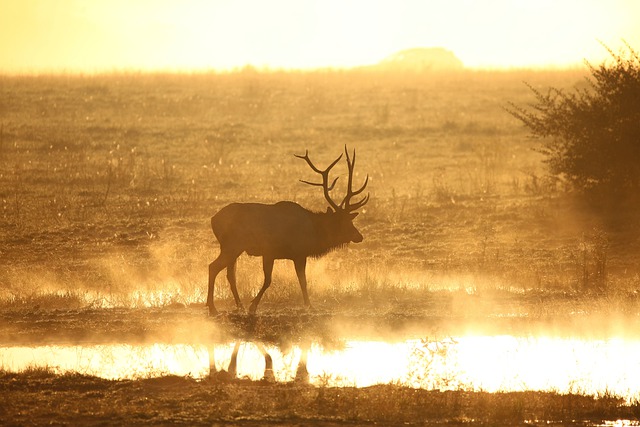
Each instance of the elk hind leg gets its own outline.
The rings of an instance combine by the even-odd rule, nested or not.
[[[227,265],[227,277],[236,305],[239,310],[244,310],[244,307],[240,299],[239,294],[237,289],[236,276],[236,269],[237,259],[235,259]]]
[[[229,263],[234,263],[237,257],[229,256],[225,252],[221,252],[217,258],[209,265],[208,289],[207,298],[207,306],[209,310],[209,315],[214,316],[218,314],[214,304],[214,299],[215,281],[217,276],[224,268],[228,268]]]
[[[311,308],[311,304],[309,298],[307,288],[306,271],[306,258],[302,258],[300,259],[294,260],[295,269],[298,278],[302,293],[305,307]]]
[[[267,257],[263,257],[264,282],[262,287],[254,299],[253,299],[249,309],[249,314],[255,314],[258,305],[264,293],[271,284],[274,259]]]

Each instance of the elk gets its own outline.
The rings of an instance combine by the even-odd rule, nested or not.
[[[335,202],[330,194],[338,180],[337,176],[330,184],[329,173],[342,157],[342,154],[323,170],[316,167],[309,157],[309,151],[295,157],[305,160],[309,167],[321,176],[321,182],[299,181],[312,186],[322,187],[328,206],[326,212],[313,212],[292,201],[283,201],[273,204],[247,203],[233,203],[224,207],[211,218],[211,228],[220,245],[220,254],[209,266],[207,305],[210,317],[218,314],[214,304],[214,293],[216,276],[224,269],[238,310],[245,310],[238,294],[235,275],[237,258],[244,252],[252,256],[260,256],[263,260],[264,283],[251,303],[249,313],[254,314],[263,295],[271,283],[274,259],[287,259],[293,261],[301,289],[305,307],[310,308],[305,270],[308,257],[320,257],[333,250],[352,242],[357,243],[362,241],[363,237],[353,224],[358,212],[369,200],[369,194],[354,202],[351,200],[364,192],[370,176],[366,175],[363,186],[353,191],[353,176],[356,157],[355,149],[351,157],[345,145],[345,151],[348,173],[346,195],[340,203]]]

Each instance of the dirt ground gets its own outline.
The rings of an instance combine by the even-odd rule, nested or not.
[[[111,381],[79,375],[58,376],[45,372],[32,372],[21,374],[0,373],[0,424],[5,425],[190,425],[205,426],[230,425],[235,426],[278,425],[291,426],[314,425],[326,426],[349,425],[573,425],[583,426],[600,424],[604,420],[630,419],[635,411],[614,398],[599,398],[529,392],[492,394],[479,392],[474,393],[461,391],[443,392],[408,389],[390,385],[375,386],[362,389],[314,387],[292,383],[283,384],[242,382],[198,381],[182,377],[165,377],[152,379]]]

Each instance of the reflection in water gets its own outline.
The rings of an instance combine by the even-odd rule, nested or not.
[[[307,367],[307,361],[308,349],[302,349],[297,357],[297,364],[294,365],[294,352],[287,356],[280,354],[281,358],[286,363],[280,363],[277,370],[274,372],[273,358],[267,348],[261,343],[257,342],[245,343],[245,350],[247,345],[254,346],[261,357],[255,358],[255,354],[250,351],[244,355],[240,353],[242,343],[238,340],[234,345],[226,370],[216,363],[216,346],[212,347],[209,352],[209,377],[214,380],[230,381],[239,378],[247,378],[253,381],[263,379],[269,381],[277,381],[284,382],[294,380],[301,382],[309,382],[309,377]],[[295,371],[291,368],[296,365]],[[244,371],[239,370],[239,365]],[[276,377],[276,371],[279,375]]]
[[[377,341],[346,341],[340,350],[330,350],[313,343],[306,350],[294,345],[285,351],[275,346],[252,342],[232,342],[212,346],[155,344],[142,346],[122,345],[17,347],[0,347],[0,367],[6,370],[19,371],[29,367],[46,366],[60,372],[73,371],[106,378],[142,378],[170,374],[201,379],[227,372],[230,378],[267,379],[284,382],[302,379],[316,385],[361,387],[390,382],[430,389],[459,389],[497,391],[541,390],[590,394],[610,393],[630,399],[640,397],[640,341],[629,341],[620,339],[594,340],[500,336],[469,336],[436,341],[411,340],[393,343]]]

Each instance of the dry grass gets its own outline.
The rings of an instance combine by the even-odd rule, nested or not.
[[[111,381],[74,374],[58,376],[41,371],[18,374],[0,372],[0,386],[3,404],[0,413],[0,422],[8,425],[19,424],[41,425],[53,420],[62,424],[102,425],[106,424],[149,425],[257,425],[267,423],[281,425],[443,425],[588,425],[608,420],[634,418],[634,408],[622,405],[619,399],[606,396],[594,397],[533,392],[493,393],[457,391],[441,392],[409,389],[391,385],[377,386],[362,389],[313,387],[293,383],[283,384],[196,381],[192,379],[172,376],[138,381]]]
[[[308,176],[305,164],[291,156],[308,148],[319,163],[330,160],[346,144],[359,150],[357,172],[370,175],[371,202],[357,221],[366,242],[312,264],[310,276],[316,294],[370,293],[377,289],[491,289],[581,291],[605,288],[627,291],[637,288],[636,255],[638,227],[627,215],[607,220],[559,192],[558,184],[545,180],[541,159],[517,121],[502,109],[508,100],[525,105],[531,96],[523,80],[540,87],[565,87],[580,83],[582,72],[522,72],[507,73],[469,72],[448,75],[396,76],[341,72],[205,75],[140,75],[1,77],[0,191],[1,253],[4,263],[0,276],[3,298],[24,300],[49,292],[79,292],[92,297],[88,304],[117,305],[190,303],[203,300],[206,266],[218,250],[208,226],[209,217],[228,202],[294,200],[312,209],[325,209],[321,195],[297,181]],[[258,263],[242,259],[239,271],[244,295],[253,294],[260,281]],[[286,266],[275,271],[285,283],[291,279]],[[230,298],[225,286],[219,286],[219,299]],[[279,293],[288,300],[295,292],[282,288]],[[600,244],[597,236],[606,235],[608,246]],[[606,276],[599,272],[606,255]],[[266,296],[276,297],[276,286]]]

